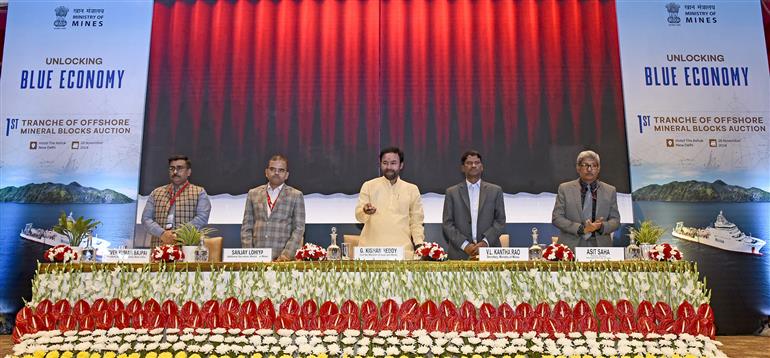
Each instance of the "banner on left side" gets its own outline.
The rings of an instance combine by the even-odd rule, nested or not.
[[[21,282],[20,272],[32,267],[46,249],[63,239],[49,231],[61,213],[98,220],[102,223],[95,231],[97,248],[124,246],[133,236],[139,177],[150,37],[153,5],[151,1],[106,2],[97,1],[11,1],[9,6],[2,72],[0,79],[0,118],[2,125],[0,141],[0,211],[2,218],[0,241],[6,254],[0,256],[0,287],[12,288],[17,285],[28,285],[28,280]],[[8,306],[20,301],[18,297],[1,297],[0,311],[7,312]],[[9,289],[3,292],[29,292],[29,287],[18,286],[19,290]]]

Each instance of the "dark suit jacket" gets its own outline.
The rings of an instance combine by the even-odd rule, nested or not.
[[[465,241],[472,242],[472,235],[470,205],[470,200],[466,180],[447,189],[445,196],[443,211],[443,234],[450,247],[447,251],[449,259],[467,259],[468,255],[462,250],[462,245]],[[506,221],[503,194],[501,187],[482,180],[479,193],[479,207],[477,221],[477,239],[481,240],[485,237],[491,247],[500,247],[499,237],[504,231]]]
[[[578,179],[563,183],[559,186],[555,204],[552,214],[552,223],[561,230],[559,243],[563,243],[573,249],[580,244],[582,246],[612,246],[612,232],[618,229],[620,217],[617,202],[616,188],[599,180],[597,190],[597,198],[595,215],[597,219],[603,216],[604,220],[603,228],[597,234],[595,241],[581,242],[577,234],[580,224],[591,218],[584,218],[582,213],[581,188]]]

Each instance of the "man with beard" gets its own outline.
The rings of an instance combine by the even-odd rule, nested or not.
[[[270,159],[264,173],[269,183],[250,190],[248,193],[241,230],[241,240],[243,248],[271,248],[273,261],[285,261],[292,260],[297,249],[302,245],[305,227],[305,210],[303,193],[285,183],[289,176],[287,159],[281,155],[274,155]]]
[[[380,170],[382,176],[365,182],[361,188],[355,212],[356,219],[364,225],[361,235],[359,245],[363,247],[404,247],[404,252],[407,259],[412,257],[415,248],[424,242],[424,231],[423,224],[424,214],[419,190],[416,185],[404,181],[399,176],[404,166],[404,154],[402,150],[396,147],[384,148],[380,153]]]
[[[612,233],[618,229],[620,217],[618,210],[616,188],[613,186],[598,180],[600,169],[600,159],[598,154],[589,150],[579,153],[576,162],[576,170],[579,175],[578,179],[563,183],[559,186],[556,200],[552,215],[552,223],[561,230],[559,242],[568,246],[573,250],[577,247],[583,247],[612,246]]]
[[[465,176],[464,181],[447,189],[444,201],[442,225],[444,236],[450,245],[448,255],[450,259],[465,259],[478,256],[479,249],[483,247],[501,247],[499,238],[504,230],[506,221],[503,194],[500,186],[481,180],[483,169],[481,154],[473,149],[464,153],[461,157],[461,170]]]
[[[164,244],[175,244],[176,240],[174,230],[186,223],[191,223],[199,229],[207,224],[211,209],[210,200],[204,188],[189,183],[188,179],[191,174],[191,162],[188,157],[181,155],[175,155],[168,159],[169,166],[168,170],[171,183],[157,188],[152,191],[144,208],[142,216],[142,221],[148,234],[151,235],[150,246],[154,247]]]

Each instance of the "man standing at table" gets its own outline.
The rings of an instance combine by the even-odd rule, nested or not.
[[[481,154],[473,150],[464,153],[461,158],[461,170],[465,176],[464,181],[447,189],[445,194],[442,225],[444,236],[450,245],[448,255],[450,259],[466,259],[477,256],[480,248],[485,247],[501,247],[499,238],[504,230],[506,221],[502,187],[480,180],[483,169]]]
[[[424,239],[423,221],[424,217],[423,208],[418,187],[401,179],[400,174],[404,167],[404,154],[402,150],[396,147],[384,148],[380,153],[380,171],[382,176],[365,182],[361,188],[355,212],[356,219],[364,225],[360,238],[359,245],[363,247],[404,247],[404,252],[407,259],[412,257],[414,249],[423,243]]]
[[[211,209],[210,200],[204,188],[190,183],[188,179],[191,174],[191,162],[187,156],[175,155],[168,159],[169,166],[168,171],[171,183],[154,189],[150,195],[143,211],[142,220],[146,231],[151,235],[150,246],[154,247],[164,244],[175,244],[176,238],[174,230],[186,223],[191,223],[199,229],[207,224]]]
[[[598,180],[600,169],[600,159],[598,154],[590,150],[581,152],[578,156],[576,162],[576,168],[579,179],[560,184],[552,216],[552,223],[561,230],[559,242],[568,246],[572,249],[580,247],[612,246],[612,232],[618,229],[620,216],[618,210],[616,188],[613,186]]]
[[[302,244],[305,228],[305,209],[303,193],[285,183],[289,176],[287,159],[281,155],[274,155],[269,160],[265,173],[268,183],[252,189],[248,193],[241,230],[241,240],[243,248],[271,248],[273,261],[287,261],[293,259],[296,251]]]

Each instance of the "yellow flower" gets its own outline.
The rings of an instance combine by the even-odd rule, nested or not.
[[[206,358],[218,358],[218,356],[213,354],[211,355],[210,355]]]
[[[101,358],[101,355],[98,353],[95,352],[91,354],[90,357],[91,358]]]
[[[59,352],[57,351],[49,351],[45,356],[45,358],[58,358],[59,356]]]
[[[90,356],[88,352],[87,352],[82,351],[77,353],[76,358],[89,358]]]
[[[136,352],[131,353],[128,357],[129,358],[141,358],[140,354]]]
[[[155,352],[148,352],[145,356],[145,358],[157,358],[157,353]]]
[[[193,354],[188,357],[190,358],[201,358],[201,356],[196,353],[193,353]]]
[[[74,356],[73,352],[69,351],[66,351],[62,353],[60,357],[63,358],[72,358]]]
[[[111,351],[107,351],[103,356],[105,358],[116,358],[116,353]]]
[[[122,353],[118,355],[117,358],[128,358],[128,355],[126,353]]]
[[[34,352],[33,355],[34,358],[44,358],[46,354],[46,352],[42,350],[38,350]]]
[[[173,357],[172,353],[168,352],[163,352],[158,355],[158,358],[173,358]]]
[[[186,352],[182,351],[178,352],[174,355],[174,358],[187,358],[187,356]]]

